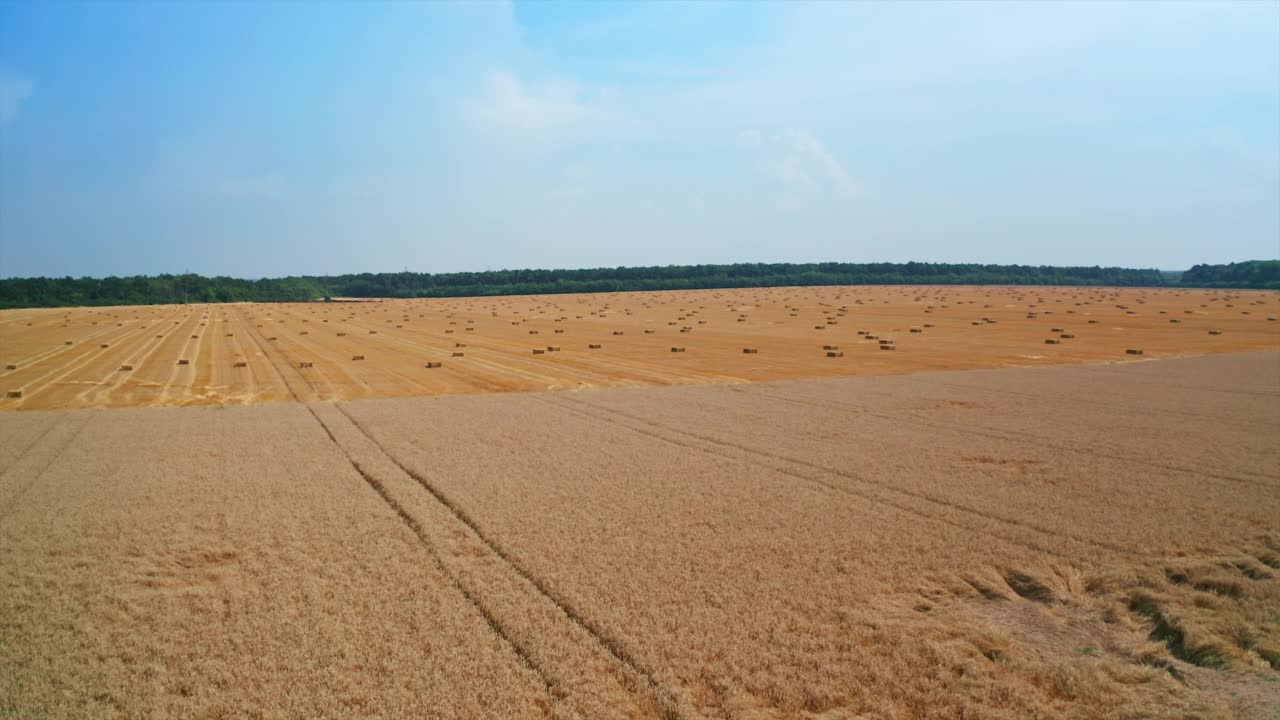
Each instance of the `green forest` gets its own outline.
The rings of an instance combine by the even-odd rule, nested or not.
[[[790,286],[891,284],[1131,286],[1253,288],[1280,289],[1280,261],[1252,261],[1222,265],[1198,265],[1180,274],[1148,269],[928,263],[880,263],[740,264],[550,270],[508,270],[454,273],[371,273],[250,280],[227,277],[207,277],[195,274],[94,278],[17,278],[0,280],[0,308],[200,303],[309,301],[345,297],[383,297],[408,298]]]

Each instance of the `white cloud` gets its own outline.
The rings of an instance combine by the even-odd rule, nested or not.
[[[854,193],[857,189],[857,185],[843,166],[816,136],[806,131],[789,129],[784,132],[784,136],[789,143],[793,155],[826,180],[833,189],[845,193]]]
[[[858,185],[842,164],[816,135],[805,129],[787,128],[778,133],[765,133],[751,128],[739,132],[739,139],[755,156],[766,174],[790,192],[809,193],[828,191],[846,195],[856,193]]]
[[[0,124],[7,123],[15,117],[20,103],[34,93],[35,83],[30,79],[16,72],[2,68],[0,68]]]
[[[490,74],[483,94],[464,103],[464,110],[471,124],[517,130],[542,130],[560,127],[580,121],[588,113],[571,84],[560,82],[551,82],[535,87],[508,72],[498,71]]]

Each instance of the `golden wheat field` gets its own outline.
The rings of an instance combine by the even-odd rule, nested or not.
[[[1280,295],[1276,292],[1016,287],[821,287],[264,305],[157,306],[0,311],[0,408],[39,409],[337,400],[464,393],[720,383],[1108,361],[1176,355],[1276,349],[1280,344]]]
[[[1114,289],[855,287],[272,305],[68,309],[0,312],[6,409],[0,413],[0,718],[605,718],[775,720],[1280,718],[1280,325],[1277,293]]]

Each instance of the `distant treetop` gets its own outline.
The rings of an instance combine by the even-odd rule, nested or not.
[[[748,263],[716,265],[629,267],[570,270],[507,270],[453,273],[372,273],[251,280],[190,274],[102,278],[24,278],[0,280],[0,308],[161,304],[192,302],[297,302],[339,297],[369,298],[374,297],[413,298],[795,286],[892,284],[969,285],[1064,285],[1245,288],[1280,289],[1280,261],[1273,260],[1196,266],[1178,276],[1152,269],[927,263]]]

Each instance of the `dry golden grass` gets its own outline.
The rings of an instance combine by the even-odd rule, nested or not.
[[[0,410],[255,403],[296,399],[307,401],[514,391],[724,383],[1128,360],[1179,355],[1280,349],[1280,296],[1276,292],[1019,287],[870,287],[787,288],[264,305],[204,305],[0,311],[0,369],[0,399]]]
[[[1060,718],[1269,718],[1280,711],[1280,353],[1256,353],[1142,362],[600,392],[459,396],[245,407],[3,413],[0,423],[0,717],[67,717]],[[308,387],[282,369],[283,384]]]

